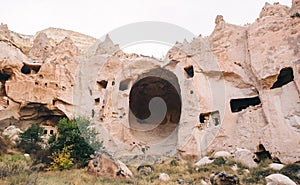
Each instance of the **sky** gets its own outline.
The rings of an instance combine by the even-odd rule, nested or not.
[[[214,20],[217,15],[223,15],[225,21],[232,24],[241,25],[254,22],[260,12],[266,1],[272,4],[275,2],[286,5],[291,6],[291,0],[206,0],[208,1],[195,0],[100,0],[8,0],[10,1],[0,0],[0,22],[7,24],[10,30],[23,34],[32,35],[41,30],[51,27],[61,28],[71,30],[98,38],[102,37],[111,31],[128,24],[144,21],[157,21],[170,23],[186,29],[193,33],[196,36],[200,35],[207,36],[213,31],[215,25]],[[123,49],[128,51],[158,56],[163,54],[170,46],[163,44],[145,42],[144,44],[139,43]]]

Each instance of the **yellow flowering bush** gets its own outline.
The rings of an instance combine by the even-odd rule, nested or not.
[[[74,165],[73,160],[75,159],[71,158],[72,146],[74,145],[69,145],[71,146],[65,146],[62,150],[57,152],[53,152],[49,158],[51,158],[53,160],[50,164],[50,167],[46,168],[46,170],[51,171],[61,170],[65,169],[69,169]]]

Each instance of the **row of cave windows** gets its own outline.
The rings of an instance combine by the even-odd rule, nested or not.
[[[37,74],[39,71],[41,66],[35,66],[25,65],[25,63],[21,69],[21,73],[28,75],[29,74]],[[4,73],[0,72],[0,81],[3,82],[4,82],[10,79],[11,75]],[[61,87],[62,90],[66,90],[66,87],[65,86],[61,86]],[[47,87],[48,85],[48,83],[44,83],[44,87]],[[38,76],[40,77],[38,78],[43,79],[43,76],[41,75]],[[38,84],[39,86],[39,82],[35,82],[36,87]],[[59,86],[57,83],[56,85],[57,89]]]
[[[231,112],[236,113],[234,112],[239,112],[251,106],[253,106],[260,105],[261,103],[260,99],[257,95],[256,97],[246,98],[238,99],[234,99],[230,100],[230,104]],[[201,113],[199,117],[201,123],[205,123],[204,122],[210,114],[214,114],[214,112],[210,112],[212,113]],[[95,105],[99,105],[100,101],[100,98],[96,98],[95,101]],[[95,113],[93,109],[92,113],[92,117],[94,117]],[[218,120],[215,120],[215,122],[218,122]],[[104,107],[105,106],[101,107],[104,108]],[[215,124],[218,125],[218,123]]]
[[[278,76],[276,81],[272,86],[270,89],[279,88],[285,85],[294,80],[293,69],[290,67],[286,68],[284,68],[280,70],[280,74]],[[184,69],[188,78],[190,78],[194,77],[194,69],[192,65],[190,66],[184,68]]]
[[[239,112],[246,108],[250,106],[254,106],[262,104],[258,96],[255,96],[257,97],[238,99],[234,99],[230,100],[230,102],[231,112],[236,113],[234,112]],[[202,113],[199,115],[199,119],[200,123],[204,123],[208,121],[211,118],[214,123],[215,126],[219,125],[220,121],[219,115],[219,111],[213,111],[215,112]]]
[[[230,100],[230,101],[231,112],[239,112],[249,107],[250,106],[254,106],[262,104],[258,96],[255,96],[257,97],[238,99],[234,99]],[[210,117],[212,118],[215,126],[219,125],[220,124],[219,115],[219,111],[213,111],[215,112],[202,113],[199,115],[199,119],[200,123],[205,123],[205,121],[208,121]],[[95,99],[95,104],[98,105],[100,101],[100,98],[96,98],[98,99]],[[93,108],[92,113],[92,117],[94,117],[95,116],[95,112]],[[102,108],[104,108],[103,106]]]
[[[255,106],[261,104],[261,102],[258,96],[257,97],[238,99],[232,99],[230,102],[231,111],[234,112],[239,112],[246,108],[250,106]],[[290,68],[283,68],[277,78],[277,81],[272,85],[271,89],[278,88],[291,82],[294,80],[293,69],[289,67]],[[127,79],[120,82],[119,90],[123,91],[124,90],[128,89],[128,87],[131,81],[130,79]],[[184,69],[189,77],[193,77],[194,73],[193,66],[191,66],[184,68]],[[103,80],[99,82],[97,82],[101,87],[105,89],[107,86],[108,81]],[[97,106],[100,102],[100,98],[96,98],[98,99],[95,99],[95,103]],[[193,90],[189,93],[193,94]],[[114,81],[113,80],[112,85],[114,85]]]
[[[279,74],[276,82],[275,82],[271,88],[272,89],[281,87],[294,80],[293,69],[290,67],[286,68],[281,69],[280,74]],[[39,72],[40,66],[32,66],[24,65],[21,70],[22,73],[25,74],[35,74]],[[184,68],[185,73],[188,78],[193,78],[194,76],[194,69],[192,65],[191,65]],[[122,91],[126,90],[127,89],[131,81],[130,79],[127,79],[120,82],[119,90]],[[106,89],[108,82],[109,81],[103,80],[102,81],[98,81],[97,84],[98,84],[100,89]],[[7,81],[10,77],[10,75],[4,73],[0,73],[0,81]],[[61,90],[65,90],[66,89],[63,85]],[[112,81],[112,85],[115,85],[115,83],[116,82]],[[44,83],[45,87],[47,87],[47,83]],[[35,85],[38,85],[38,82],[35,82]],[[56,86],[58,87],[57,83]]]
[[[232,113],[233,112],[239,112],[246,108],[250,106],[254,106],[262,104],[258,96],[255,96],[257,97],[238,99],[234,99],[230,100],[230,105]],[[274,83],[270,89],[280,88],[281,87],[293,81],[294,80],[293,69],[289,67],[287,68],[285,68],[281,69],[280,73],[277,78],[276,82]]]
[[[131,79],[126,79],[122,81],[121,81],[119,86],[119,90],[122,91],[127,90],[131,81]],[[194,75],[194,71],[193,66],[189,66],[183,69],[185,70],[187,76],[190,78],[192,78]],[[102,81],[97,81],[97,83],[99,87],[99,89],[106,89],[107,85],[108,85],[108,81],[104,80],[100,80]],[[112,81],[112,86],[116,84],[114,83],[116,82]]]
[[[130,79],[126,79],[126,80],[121,81],[119,86],[119,90],[122,91],[127,90],[129,85],[131,81]],[[97,83],[99,87],[99,89],[106,89],[107,85],[108,85],[108,81],[104,80],[100,81],[97,81]],[[113,82],[112,80],[112,86],[116,85],[115,84],[114,80]]]
[[[64,92],[66,89],[66,87],[65,86],[61,86],[61,88]],[[44,87],[47,87],[48,85],[48,83],[44,83]],[[38,86],[39,84],[39,82],[35,82],[35,85]],[[56,88],[59,88],[59,85],[57,84],[55,84]]]
[[[49,134],[52,135],[54,134],[54,130],[49,130]],[[45,129],[43,134],[46,135],[48,134],[48,130]]]
[[[33,66],[24,64],[22,68],[21,69],[21,73],[28,75],[33,74],[37,74],[39,71],[41,67],[42,66],[37,65],[39,66]],[[65,86],[61,86],[61,88],[63,91],[67,89],[66,88]],[[48,83],[44,83],[44,87],[47,87],[48,85]],[[36,87],[38,85],[40,84],[37,82],[35,82]],[[43,79],[43,76],[41,75],[38,76],[42,79]],[[60,87],[58,86],[60,85],[56,84],[56,88]]]
[[[286,68],[281,69],[280,73],[277,78],[277,80],[272,86],[270,89],[278,88],[283,86],[294,80],[293,69],[290,67]],[[119,89],[121,91],[127,90],[129,85],[131,81],[130,79],[127,79],[120,82]],[[194,69],[192,65],[184,68],[187,77],[189,78],[193,78],[194,76]],[[96,83],[101,87],[101,88],[106,89],[108,82],[109,81],[103,80]],[[112,81],[112,85],[115,85],[115,83],[116,82]]]
[[[39,71],[41,67],[42,66],[36,65],[38,66],[33,66],[24,64],[22,68],[21,67],[21,72],[24,74],[28,75],[29,74],[37,74]],[[190,78],[192,78],[194,75],[194,70],[192,65],[185,67],[184,69],[186,73],[186,75]],[[106,87],[103,88],[106,88],[107,82],[106,80],[106,85],[104,81],[104,84],[100,84]]]

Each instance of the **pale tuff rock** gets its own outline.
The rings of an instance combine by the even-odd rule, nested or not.
[[[284,175],[280,174],[272,174],[266,177],[265,178],[267,182],[267,185],[274,185],[272,184],[281,185],[296,185],[296,183],[294,182],[288,177]]]
[[[221,23],[224,23],[225,22],[222,15],[218,15],[215,20],[215,24],[217,24],[217,25]]]
[[[112,55],[120,51],[120,50],[119,46],[114,44],[112,40],[110,39],[109,35],[106,35],[105,40],[102,42],[100,42],[96,50],[96,53],[94,54],[99,55],[97,54],[101,55],[106,54]]]
[[[290,10],[290,16],[294,18],[300,18],[300,1],[298,0],[292,0],[292,6]]]
[[[0,29],[0,39],[3,40],[10,40],[11,39],[10,32],[7,25],[2,23],[1,22]]]
[[[14,125],[10,125],[12,126],[8,126],[7,129],[6,127],[2,133],[2,135],[8,137],[8,139],[13,140],[11,141],[15,142],[20,138],[18,137],[20,133],[23,133],[23,131],[15,126]]]
[[[246,163],[251,166],[256,166],[251,158],[257,143],[262,141],[270,153],[278,157],[283,163],[300,161],[300,105],[300,73],[300,18],[294,12],[299,10],[299,1],[294,0],[291,8],[275,3],[274,5],[266,4],[263,8],[258,19],[253,23],[242,26],[238,26],[227,23],[222,16],[217,16],[213,33],[207,37],[197,37],[190,42],[177,43],[169,51],[163,61],[135,54],[126,54],[107,36],[103,42],[75,32],[54,28],[50,28],[39,32],[34,36],[26,36],[9,31],[6,25],[0,26],[0,127],[4,128],[12,124],[24,130],[31,124],[43,124],[48,121],[54,126],[61,117],[66,116],[70,118],[81,115],[91,119],[105,147],[119,157],[123,157],[129,160],[135,156],[139,159],[156,156],[178,156],[182,158],[197,160],[216,151],[231,151],[235,148],[245,148],[233,152],[233,157]],[[148,104],[152,98],[158,96],[163,98],[168,109],[159,125],[152,122],[144,123],[150,114]]]
[[[35,38],[33,42],[33,46],[29,52],[29,57],[35,61],[36,60],[39,62],[43,62],[50,54],[52,50],[52,47],[48,39],[46,34],[42,32],[35,37]]]
[[[207,182],[202,179],[200,181],[201,185],[209,185]]]
[[[262,9],[261,14],[260,12],[259,18],[262,18],[268,16],[274,16],[285,17],[289,15],[289,7],[287,6],[280,5],[279,3],[275,3],[272,5],[268,3],[265,3],[265,5]]]
[[[204,157],[194,164],[197,166],[199,166],[209,164],[214,162],[214,159],[210,159],[210,158],[206,156],[207,157]]]
[[[233,157],[234,159],[243,163],[250,167],[256,167],[257,165],[258,164],[254,162],[253,157],[253,152],[250,151],[250,150],[239,148],[235,149],[232,153],[233,153]]]
[[[41,31],[39,31],[45,33],[49,39],[52,46],[54,46],[58,43],[65,39],[67,37],[71,39],[76,47],[78,48],[80,54],[84,56],[86,55],[88,50],[91,46],[93,44],[98,40],[90,36],[79,33],[76,32],[63,29],[55,28],[49,28]]]
[[[213,156],[215,157],[213,158],[224,157],[232,157],[232,154],[226,151],[217,151],[219,152],[215,152]]]
[[[283,164],[275,163],[271,163],[270,165],[269,163],[269,168],[273,169],[274,170],[280,170],[285,166]]]
[[[94,156],[90,156],[93,158],[89,161],[88,166],[88,171],[93,174],[97,176],[112,177],[116,178],[117,177],[124,177],[128,178],[133,177],[133,176],[132,172],[128,169],[126,165],[120,161],[114,158],[112,155],[105,151],[100,151]]]
[[[170,180],[170,176],[169,175],[165,173],[161,173],[160,175],[159,173],[159,180],[164,181],[169,181]]]

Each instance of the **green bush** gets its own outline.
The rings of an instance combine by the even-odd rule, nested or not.
[[[73,158],[75,163],[80,167],[86,164],[89,159],[90,161],[90,154],[94,154],[95,150],[99,150],[102,145],[102,143],[96,140],[97,132],[93,129],[89,129],[90,123],[88,119],[82,118],[78,118],[70,120],[64,118],[59,121],[58,126],[58,135],[57,139],[52,139],[49,144],[50,144],[50,151],[53,152],[61,151],[66,146],[72,146],[71,158]]]
[[[226,162],[226,161],[223,157],[219,157],[215,159],[214,160],[212,164],[214,164],[220,166],[225,164]]]
[[[62,151],[51,153],[53,154],[49,157],[53,160],[50,164],[52,165],[45,170],[51,171],[53,171],[60,170],[69,169],[74,165],[73,160],[73,158],[71,158],[72,146],[72,145],[70,146],[65,146],[62,150]]]
[[[41,137],[43,133],[43,128],[35,124],[32,124],[25,132],[21,133],[19,137],[20,137],[21,140],[19,144],[18,143],[19,148],[23,149],[26,153],[34,153],[39,150],[41,150],[41,147],[39,143],[42,142],[42,138]]]

